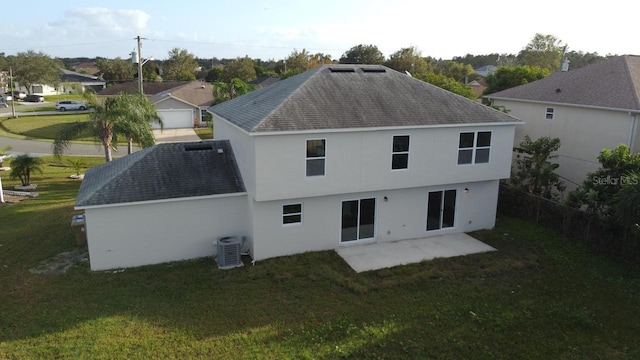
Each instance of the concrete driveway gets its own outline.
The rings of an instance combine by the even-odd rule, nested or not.
[[[157,144],[158,143],[185,142],[197,142],[201,141],[200,137],[196,134],[194,130],[190,128],[183,129],[175,129],[153,130],[153,134]]]

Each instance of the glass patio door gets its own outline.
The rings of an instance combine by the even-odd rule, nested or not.
[[[342,201],[342,208],[341,242],[346,242],[364,239],[374,238],[375,234],[375,224],[376,202],[376,198],[368,198],[365,199]]]
[[[455,223],[455,207],[457,190],[444,190],[442,191],[437,191],[429,192],[428,196],[427,217],[427,223],[426,230],[429,231],[453,227]]]

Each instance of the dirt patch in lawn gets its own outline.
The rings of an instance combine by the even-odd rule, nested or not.
[[[28,270],[33,274],[56,275],[65,273],[70,269],[80,263],[89,261],[88,252],[86,248],[80,248],[73,251],[61,253],[56,256],[41,262],[39,266]]]

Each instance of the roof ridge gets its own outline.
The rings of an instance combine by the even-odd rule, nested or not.
[[[289,93],[287,97],[282,100],[279,104],[263,117],[250,131],[254,131],[270,118],[270,116],[276,112],[288,102],[294,94],[295,94],[304,86],[323,69],[327,66],[325,65],[313,69],[308,71],[309,75],[301,82]],[[299,75],[305,74],[306,72],[290,78],[291,79],[297,79]],[[281,81],[286,81],[286,79]]]
[[[625,69],[629,80],[629,84],[631,88],[631,92],[634,94],[633,98],[635,102],[636,109],[640,109],[640,93],[638,92],[640,88],[640,84],[636,84],[634,77],[631,70],[631,65],[629,61],[630,56],[631,57],[635,55],[624,55],[623,57]]]

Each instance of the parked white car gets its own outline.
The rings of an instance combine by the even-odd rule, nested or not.
[[[63,112],[69,110],[84,110],[88,109],[88,106],[86,102],[77,101],[69,100],[64,100],[56,103],[55,107],[57,108],[55,109]]]

